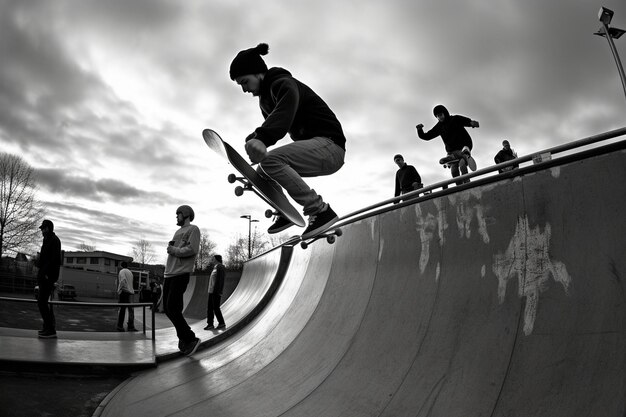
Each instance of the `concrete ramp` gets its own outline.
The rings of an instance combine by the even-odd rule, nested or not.
[[[238,332],[222,342],[187,358],[161,363],[157,369],[139,373],[103,402],[101,416],[291,416],[295,417],[432,416],[625,416],[625,341],[626,217],[623,213],[626,202],[626,152],[621,147],[611,152],[546,165],[543,170],[521,169],[518,176],[480,181],[460,191],[453,188],[346,225],[335,246],[319,240],[306,251],[294,247],[282,282],[265,308]]]

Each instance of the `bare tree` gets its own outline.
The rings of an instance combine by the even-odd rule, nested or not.
[[[132,249],[133,256],[134,260],[142,265],[142,267],[152,262],[154,258],[154,252],[152,246],[150,242],[142,238],[136,244]]]
[[[201,236],[199,250],[196,260],[195,269],[199,271],[206,270],[210,263],[212,257],[215,253],[215,251],[217,244],[211,240],[209,236],[209,232],[203,229],[201,232]]]
[[[42,205],[36,198],[36,180],[33,168],[19,156],[6,153],[0,153],[0,256],[6,251],[14,251],[34,244],[39,232],[38,227],[43,215]]]
[[[248,237],[237,235],[234,240],[227,249],[227,259],[226,266],[230,269],[240,269],[243,267],[243,263],[248,259]],[[270,247],[268,235],[260,234],[256,228],[255,229],[250,236],[250,242],[251,256],[253,257],[258,255]]]
[[[83,242],[79,245],[79,251],[86,252],[92,252],[96,251],[96,246],[94,245],[89,245]]]

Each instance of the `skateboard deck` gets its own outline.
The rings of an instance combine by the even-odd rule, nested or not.
[[[279,214],[284,216],[295,224],[301,227],[305,226],[305,221],[297,210],[289,201],[282,192],[278,186],[260,176],[254,168],[231,146],[221,138],[218,133],[210,129],[204,129],[203,136],[205,142],[211,150],[229,161],[232,166],[243,176],[240,177],[230,173],[227,180],[231,183],[238,181],[244,185],[235,187],[235,195],[240,196],[246,191],[252,191],[275,210],[273,211],[266,211],[265,215],[269,217]]]
[[[449,159],[449,157],[445,157],[441,159],[440,159],[439,163],[445,168],[450,168],[453,164],[458,163],[461,159],[462,158],[457,158]],[[466,159],[468,167],[473,171],[476,171],[477,167],[476,161],[474,159],[470,154]]]
[[[342,236],[343,232],[340,227],[332,227],[315,235],[303,240],[301,236],[293,236],[287,240],[283,245],[294,246],[299,242],[302,249],[307,249],[309,245],[318,240],[325,238],[328,243],[331,244],[335,243],[337,237]]]

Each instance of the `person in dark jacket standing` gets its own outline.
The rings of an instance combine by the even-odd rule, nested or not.
[[[475,162],[471,156],[471,151],[473,147],[472,139],[464,127],[470,127],[475,128],[479,127],[479,123],[467,117],[459,115],[450,115],[447,109],[442,105],[436,105],[433,110],[434,116],[438,119],[438,123],[428,132],[423,132],[423,123],[416,126],[418,135],[420,139],[428,141],[440,136],[444,143],[446,151],[448,155],[440,160],[439,163],[443,164],[450,161],[459,161],[450,165],[452,177],[456,177],[462,174],[467,174],[467,169],[468,163],[473,170],[476,170]]]
[[[204,330],[224,329],[226,325],[220,308],[225,279],[225,268],[223,264],[221,255],[216,255],[213,256],[214,266],[210,276],[208,288],[207,324]],[[214,317],[217,318],[218,326],[214,328]]]
[[[302,236],[303,240],[332,226],[339,219],[336,214],[317,192],[309,187],[302,178],[333,174],[341,168],[344,162],[346,140],[341,125],[336,116],[325,102],[309,87],[293,77],[290,72],[282,68],[274,67],[268,69],[262,57],[269,52],[269,45],[262,43],[256,47],[240,51],[231,63],[230,70],[230,78],[242,87],[243,93],[250,93],[259,99],[259,104],[264,121],[262,125],[254,130],[246,139],[245,149],[252,162],[259,163],[259,174],[276,182],[299,204],[303,206],[304,215],[309,217],[309,223]],[[287,219],[279,215],[273,225],[268,229],[268,233],[278,233],[294,225]],[[288,132],[293,142],[267,152],[268,148],[284,137]]]
[[[394,161],[399,168],[395,177],[395,188],[394,197],[422,188],[421,178],[415,167],[406,163],[402,155],[398,154],[394,156]]]
[[[49,304],[49,300],[54,291],[55,284],[59,277],[60,267],[62,261],[61,242],[54,232],[54,225],[52,221],[48,220],[43,220],[40,229],[43,235],[43,242],[40,253],[39,264],[39,268],[37,278],[39,289],[37,302],[43,322],[43,329],[37,334],[41,338],[56,338],[56,325],[52,305]]]
[[[495,155],[494,160],[496,164],[502,163],[511,160],[518,158],[516,152],[512,149],[508,140],[504,140],[502,143],[503,148]],[[501,173],[512,170],[519,167],[519,165],[511,165],[499,170],[499,173]]]

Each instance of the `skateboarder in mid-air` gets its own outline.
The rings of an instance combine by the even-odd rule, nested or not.
[[[309,223],[302,236],[305,239],[329,228],[338,220],[338,216],[322,198],[303,181],[302,177],[312,177],[332,174],[340,169],[344,162],[346,140],[340,122],[325,102],[309,87],[293,77],[290,72],[282,68],[274,67],[268,69],[262,57],[269,52],[269,45],[262,43],[256,47],[240,51],[231,63],[230,70],[230,78],[242,87],[243,93],[249,93],[258,98],[261,111],[265,121],[246,138],[245,149],[252,162],[260,164],[257,170],[259,174],[276,182],[298,203],[303,206],[303,214],[309,216]],[[279,233],[294,224],[280,214],[268,230],[268,233]],[[293,142],[269,151],[267,149],[285,136],[288,132]]]
[[[471,157],[472,143],[472,139],[464,127],[470,127],[474,128],[479,127],[479,123],[464,116],[458,115],[450,115],[447,109],[442,105],[436,105],[433,110],[434,116],[438,119],[438,123],[428,132],[423,132],[423,124],[419,123],[416,127],[419,138],[428,141],[440,136],[444,142],[447,155],[438,162],[441,164],[449,164],[451,169],[452,177],[457,177],[461,174],[467,174],[467,164],[476,164]]]

